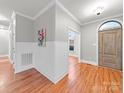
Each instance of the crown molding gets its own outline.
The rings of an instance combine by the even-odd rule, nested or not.
[[[81,25],[81,22],[71,13],[68,9],[64,7],[64,5],[57,0],[56,0],[56,4],[64,11],[75,21],[79,24]]]
[[[117,15],[106,17],[107,18],[102,18],[97,20],[91,21],[81,24],[81,26],[86,25],[97,22],[105,20],[111,19],[122,16],[124,15],[122,13]]]
[[[43,14],[55,4],[55,1],[53,1],[50,3],[38,13],[33,17],[33,20],[37,19],[39,16]]]
[[[38,13],[33,17],[27,15],[16,11],[15,14],[17,14],[26,18],[33,20],[37,19],[39,16],[43,14],[54,5],[56,4],[57,5],[64,11],[75,21],[82,26],[85,25],[93,23],[100,21],[101,21],[114,18],[119,17],[124,15],[122,13],[117,15],[111,16],[104,18],[103,18],[96,20],[91,21],[84,23],[80,22],[70,11],[66,8],[65,7],[62,3],[57,0],[54,0],[50,3]]]
[[[58,0],[54,0],[50,3],[38,13],[33,17],[29,16],[19,12],[14,12],[19,15],[27,18],[33,20],[37,19],[39,16],[43,14],[54,5],[56,4],[64,11],[75,21],[79,24],[81,25],[81,22],[71,13],[68,9],[63,6],[65,5],[62,5]]]
[[[33,17],[27,15],[16,11],[15,14],[17,14],[24,17],[29,19],[34,20]]]
[[[37,19],[39,16],[43,14],[54,5],[56,4],[57,5],[64,11],[74,20],[79,24],[81,25],[81,22],[71,13],[68,9],[63,6],[65,5],[62,5],[58,0],[54,0],[50,3],[43,9],[37,14],[35,14],[37,15],[33,17],[33,20]]]

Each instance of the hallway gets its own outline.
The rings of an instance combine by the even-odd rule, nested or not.
[[[70,57],[69,60],[69,74],[56,84],[54,84],[41,74],[33,68],[29,70],[19,73],[15,75],[15,79],[6,85],[7,86],[1,85],[1,89],[3,86],[5,90],[1,92],[0,93],[122,93],[122,72],[106,68],[94,66],[86,64],[78,63],[78,61],[76,58],[72,57]],[[4,72],[5,73],[0,72],[0,77],[5,76],[4,81],[7,81],[8,83],[7,78],[9,77],[13,78],[12,71],[13,73],[12,66],[6,63],[6,60],[3,66],[8,70],[3,70]],[[3,81],[1,78],[1,82]],[[0,63],[3,64],[3,62]],[[1,69],[0,71],[2,71]]]

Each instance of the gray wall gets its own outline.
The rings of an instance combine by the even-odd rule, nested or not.
[[[68,54],[68,48],[67,44],[68,40],[68,35],[67,26],[69,26],[78,30],[80,30],[80,25],[78,24],[72,19],[59,7],[55,5],[54,5],[43,14],[37,18],[34,22],[34,32],[36,45],[35,46],[35,66],[39,72],[40,72],[46,76],[48,78],[55,83],[56,82],[62,78],[67,72],[68,74],[68,58],[67,60]],[[38,47],[37,42],[37,31],[41,29],[42,27],[46,27],[47,33],[47,46],[45,47]]]
[[[67,16],[67,13],[61,9],[57,4],[56,7],[56,30],[55,37],[56,41],[67,41],[68,37],[67,34],[68,36],[67,32],[68,33],[67,29],[68,30],[67,28],[68,26],[73,28],[77,30],[78,31],[80,31],[80,25],[73,20],[68,14]]]
[[[46,28],[47,32],[47,39],[46,37],[47,41],[54,41],[55,39],[55,6],[54,6],[48,10],[43,14],[36,19],[34,23],[34,28],[35,42],[37,42],[37,34],[38,30],[41,30],[42,28]]]
[[[34,30],[33,25],[33,21],[31,20],[21,16],[17,14],[16,17],[16,42],[33,42],[34,41],[34,37],[33,28]]]
[[[98,64],[98,55],[97,57],[98,53],[98,49],[97,51],[98,47],[98,37],[97,39],[98,35],[98,27],[104,22],[108,20],[112,20],[111,19],[119,21],[122,23],[123,19],[123,17],[121,16],[119,17],[113,18],[97,22],[96,22],[82,26],[81,29],[81,58],[84,60],[90,61],[95,63]]]
[[[55,59],[54,55],[55,51],[54,49],[55,47],[54,43],[55,37],[55,6],[52,6],[51,8],[46,11],[45,12],[45,13],[39,16],[34,22],[34,36],[35,44],[34,49],[35,47],[34,51],[35,55],[34,53],[35,57],[35,67],[38,71],[44,75],[50,80],[54,82],[54,66],[55,62],[54,57]],[[47,45],[46,43],[46,47],[39,47],[37,43],[38,30],[41,30],[42,26],[44,28],[46,28],[46,35],[47,33],[46,41]]]
[[[7,30],[1,30],[0,28],[0,56],[7,55],[9,55],[9,39],[10,41],[9,31]]]
[[[57,5],[56,6],[56,23],[55,28],[56,26],[55,35],[55,79],[56,81],[59,80],[68,73],[68,28],[66,27],[71,27],[77,30],[78,31],[80,31],[80,25],[75,22],[64,10]]]

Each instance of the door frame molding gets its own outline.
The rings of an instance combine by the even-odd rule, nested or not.
[[[80,51],[79,49],[80,53],[79,56],[80,54],[79,58],[78,56],[79,60],[81,60],[81,33],[80,31],[70,26],[67,26],[67,35],[69,31],[69,30],[73,30],[72,31],[77,33],[78,34],[79,34],[80,39],[80,43],[79,47],[80,45]],[[68,45],[69,45],[69,39],[67,37],[68,41]],[[68,48],[70,46],[66,47]],[[69,55],[69,50],[68,53]]]
[[[99,33],[99,28],[104,24],[108,22],[113,22],[111,21],[119,23],[121,27],[122,31],[121,29],[122,33],[122,65],[123,63],[123,25],[122,27],[123,22],[119,20],[115,19],[109,19],[107,20],[106,20],[100,23],[97,28],[96,39],[96,57],[97,65],[100,66],[99,63],[99,59],[98,61],[99,57],[99,46],[98,41],[99,43],[98,35],[99,37],[98,31]]]
[[[14,10],[11,16],[10,24],[8,29],[10,32],[12,36],[11,38],[10,36],[10,42],[8,43],[10,43],[10,47],[8,48],[10,48],[9,52],[9,56],[13,65],[15,65],[13,67],[16,68],[15,66],[16,58],[15,56],[16,54],[15,55],[16,51],[16,14]],[[11,40],[13,36],[13,42],[12,44]],[[11,46],[11,45],[13,45],[13,49]],[[10,57],[13,56],[13,59]],[[12,51],[13,51],[13,52],[12,53]]]

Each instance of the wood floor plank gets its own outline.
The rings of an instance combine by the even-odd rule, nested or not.
[[[69,71],[68,75],[64,77],[61,81],[56,84],[54,84],[41,74],[35,69],[33,68],[29,70],[19,73],[14,75],[13,71],[12,66],[10,63],[9,65],[6,58],[6,60],[1,59],[0,64],[3,64],[5,65],[0,65],[0,66],[0,93],[122,93],[122,72],[115,70],[107,68],[96,66],[91,65],[87,64],[80,63],[79,64],[77,59],[73,57],[70,57],[69,60]],[[9,67],[8,68],[8,71],[7,69],[3,69],[4,67],[2,66]],[[11,73],[11,75],[7,75],[7,73]],[[7,77],[3,79],[2,77]],[[16,77],[14,78],[12,79],[12,77]],[[3,82],[4,81],[8,81],[7,82]],[[2,85],[1,83],[2,81],[3,83]],[[10,77],[11,79],[9,79]],[[5,60],[5,63],[4,62]]]

